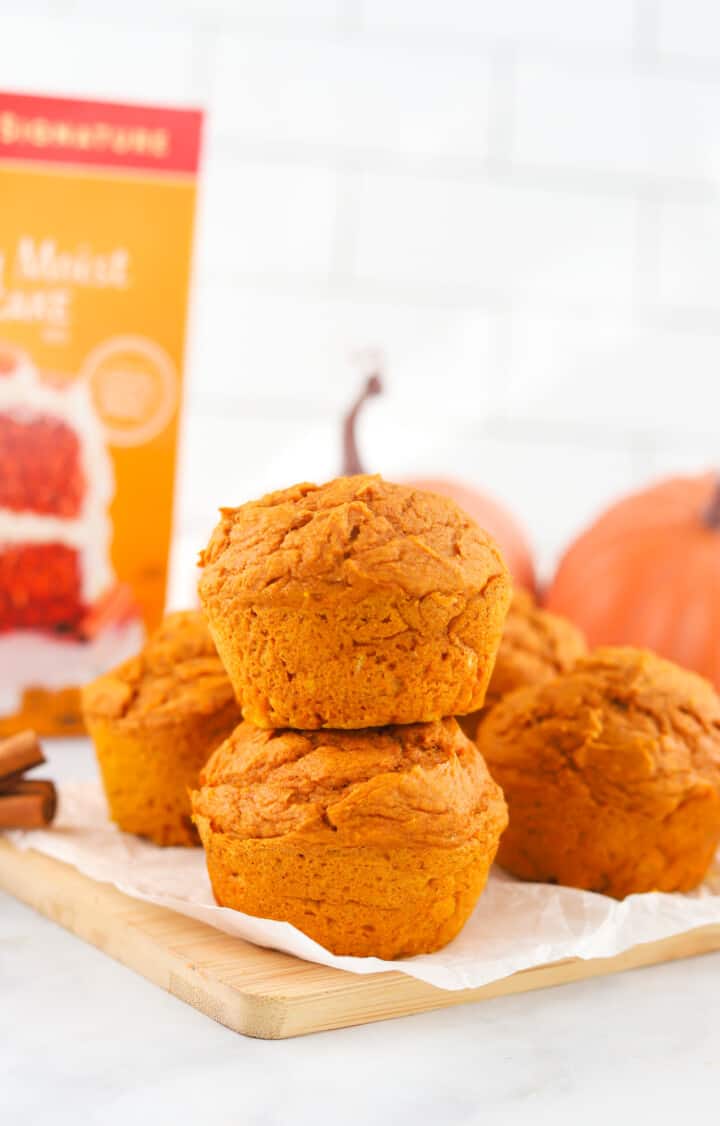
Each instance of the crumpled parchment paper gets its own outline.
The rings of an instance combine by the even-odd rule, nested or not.
[[[523,883],[495,869],[474,913],[460,935],[442,951],[392,962],[374,958],[336,957],[289,924],[260,919],[215,905],[201,849],[160,848],[119,831],[108,819],[105,799],[98,783],[78,783],[61,786],[59,816],[51,829],[10,832],[9,837],[18,848],[36,850],[71,865],[93,879],[114,884],[122,893],[183,913],[237,937],[308,960],[361,974],[398,970],[442,989],[453,990],[478,987],[525,969],[569,958],[587,959],[613,956],[638,944],[670,937],[705,925],[720,923],[720,853],[704,885],[690,895],[653,893],[631,896],[621,903],[605,896],[555,886]]]

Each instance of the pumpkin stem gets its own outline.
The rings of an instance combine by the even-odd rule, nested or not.
[[[364,469],[359,456],[356,439],[356,424],[357,418],[365,403],[368,399],[381,393],[383,389],[380,374],[374,373],[368,377],[362,390],[346,415],[343,424],[343,457],[342,476],[349,476],[363,473]]]
[[[718,475],[713,493],[710,501],[703,513],[703,521],[707,527],[713,530],[720,530],[720,475]]]

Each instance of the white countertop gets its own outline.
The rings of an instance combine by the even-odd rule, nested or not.
[[[457,1126],[465,1124],[627,1123],[641,1116],[651,1123],[707,1121],[720,1102],[720,954],[535,993],[483,1002],[390,1022],[276,1042],[253,1041],[228,1031],[17,902],[0,894],[0,1121],[3,1126],[96,1126],[127,1126],[241,1123],[245,1126],[347,1126],[407,1122],[417,1126]],[[79,739],[50,745],[52,776],[63,780],[90,777],[94,769],[87,743]]]

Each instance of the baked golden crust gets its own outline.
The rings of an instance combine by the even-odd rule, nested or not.
[[[483,709],[462,718],[460,723],[466,733],[473,739],[482,716],[504,696],[520,687],[545,682],[570,669],[578,659],[587,653],[587,646],[581,631],[567,619],[542,609],[528,592],[516,588],[506,619],[495,664],[487,692]]]
[[[226,509],[201,558],[200,596],[216,643],[246,717],[258,726],[347,729],[426,721],[475,710],[483,701],[510,596],[510,577],[497,547],[451,500],[367,476],[339,478],[323,486],[299,485],[234,509]]]
[[[191,820],[188,789],[197,783],[198,772],[213,749],[226,737],[242,717],[201,612],[191,611],[168,615],[140,653],[83,689],[83,715],[95,747],[112,818],[125,831],[144,836],[161,845],[195,845],[199,841]]]
[[[83,691],[83,711],[86,718],[106,718],[130,726],[174,722],[184,715],[210,715],[235,701],[232,686],[219,658],[203,614],[199,611],[180,611],[166,616],[140,653],[86,686]]]
[[[544,684],[520,689],[505,697],[480,724],[476,741],[507,798],[511,822],[500,846],[499,863],[520,878],[568,885],[622,897],[635,892],[689,890],[702,881],[720,840],[720,701],[708,682],[648,652],[625,648],[602,648],[577,662],[571,671]]]
[[[218,903],[249,913],[291,922],[333,952],[390,958],[437,949],[459,933],[483,888],[507,818],[501,791],[491,778],[478,750],[451,719],[435,723],[361,731],[316,731],[264,730],[244,722],[213,755],[202,772],[200,789],[193,794],[193,814],[205,846],[210,876]]]

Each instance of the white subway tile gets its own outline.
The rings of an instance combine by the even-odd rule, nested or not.
[[[299,5],[298,0],[183,0],[203,11],[208,5],[248,24],[264,23],[284,28],[306,28],[318,26],[333,27],[341,21],[346,5],[346,0],[303,0]]]
[[[494,494],[507,503],[526,528],[537,557],[539,573],[543,579],[549,578],[556,561],[571,541],[609,504],[639,483],[631,454],[623,451],[585,448],[580,442],[528,443],[506,441],[482,441],[472,453],[465,476],[471,472],[471,465],[486,466],[487,479]]]
[[[378,348],[384,357],[385,394],[375,413],[384,411],[388,402],[410,413],[434,414],[440,407],[444,418],[479,419],[501,407],[493,314],[477,309],[449,309],[344,299],[317,299],[253,293],[252,289],[215,285],[200,289],[193,336],[191,388],[199,395],[222,395],[250,401],[255,397],[289,411],[295,402],[340,415],[356,393],[367,371],[362,355]]]
[[[87,19],[98,20],[104,16],[113,22],[135,25],[141,36],[148,25],[173,27],[190,25],[217,29],[222,34],[229,30],[245,29],[251,33],[258,31],[270,34],[291,32],[305,34],[309,31],[335,31],[341,25],[345,0],[303,0],[302,5],[295,0],[121,0],[100,4],[95,0],[30,0],[33,9],[43,5],[61,12],[65,18],[81,23]],[[21,0],[16,0],[17,6],[21,7]]]
[[[554,298],[561,294],[574,299],[602,296],[613,301],[627,301],[631,290],[636,208],[630,200],[569,193],[556,193],[477,182],[441,179],[414,179],[408,176],[367,175],[359,203],[356,262],[357,276],[368,280],[434,287],[439,293],[448,285],[483,287],[524,297],[529,294]]]
[[[712,472],[718,473],[719,465],[717,437],[709,436],[676,442],[658,442],[649,453],[650,467],[649,480],[655,480],[670,476],[692,476]]]
[[[200,547],[217,520],[219,507],[238,505],[273,489],[286,487],[298,481],[329,478],[337,472],[337,428],[328,420],[289,419],[262,415],[251,409],[224,407],[221,413],[213,415],[197,411],[190,400],[184,421],[178,484],[178,522],[180,530],[194,531],[197,527]]]
[[[659,0],[658,23],[658,48],[662,54],[688,56],[703,58],[720,58],[720,8],[715,0]]]
[[[213,128],[216,133],[263,141],[332,142],[340,135],[340,126],[338,45],[331,40],[317,42],[287,38],[263,39],[245,35],[223,35],[219,41],[213,64],[211,103]]]
[[[600,171],[605,173],[710,180],[720,177],[720,83],[621,68],[609,73],[577,67],[563,69],[542,65],[521,64],[518,68],[513,155],[518,162],[537,166]]]
[[[720,307],[720,204],[665,203],[660,210],[659,255],[659,296],[662,301],[675,305],[716,309]]]
[[[329,168],[277,163],[264,164],[220,159],[209,155],[204,177],[198,245],[201,269],[220,270],[231,275],[274,274],[296,275],[307,274],[326,276],[331,264],[337,204],[337,174]]]
[[[505,0],[492,2],[473,0],[393,0],[362,0],[363,26],[372,29],[402,30],[414,35],[423,32],[429,35],[440,33],[462,36],[469,34],[492,42],[500,40],[522,43],[558,45],[575,44],[628,48],[632,45],[633,25],[633,4],[626,0],[606,0],[602,3],[579,2],[575,0]]]
[[[215,67],[212,102],[213,126],[219,134],[266,143],[297,143],[418,155],[479,157],[487,151],[489,75],[487,63],[470,56],[459,56],[426,48],[359,44],[334,40],[262,39],[226,35],[220,42]]]
[[[55,18],[24,18],[3,15],[0,36],[0,79],[3,88],[24,92],[167,103],[196,101],[199,93],[194,70],[192,34],[189,29],[160,31],[130,24],[92,22]]]
[[[617,441],[631,443],[633,430],[651,434],[654,430],[701,431],[713,426],[715,417],[720,417],[720,335],[702,334],[651,325],[640,326],[622,318],[533,316],[520,313],[513,319],[510,373],[509,412],[536,421],[539,428],[575,422],[617,433]]]

